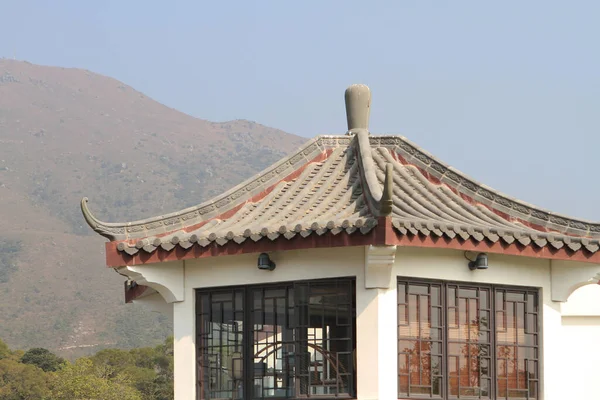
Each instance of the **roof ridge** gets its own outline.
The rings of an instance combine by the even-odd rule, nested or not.
[[[376,175],[377,167],[373,159],[372,148],[370,141],[369,132],[365,129],[355,129],[353,133],[356,139],[357,150],[357,157],[359,161],[360,172],[359,177],[364,183],[364,191],[365,199],[374,215],[383,216],[391,215],[392,209],[393,179],[393,167],[391,163],[386,164],[384,185],[381,185]]]

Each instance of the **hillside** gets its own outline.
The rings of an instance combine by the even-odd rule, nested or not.
[[[122,277],[103,266],[104,239],[92,234],[80,215],[78,204],[81,197],[88,196],[95,214],[106,221],[142,218],[176,210],[201,202],[227,189],[259,171],[301,145],[306,139],[244,120],[216,123],[194,118],[160,104],[119,81],[83,70],[41,66],[0,58],[0,337],[13,348],[47,347],[67,356],[86,354],[107,346],[144,346],[159,343],[172,328],[160,317],[137,306],[123,304]]]

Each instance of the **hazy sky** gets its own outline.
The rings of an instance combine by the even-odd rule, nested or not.
[[[195,116],[214,121],[245,118],[307,137],[345,131],[343,91],[351,83],[367,83],[373,91],[371,130],[374,134],[401,134],[472,177],[506,193],[555,211],[600,221],[597,157],[600,145],[600,1],[362,1],[131,1],[54,1],[0,0],[0,55],[42,64],[83,68],[117,78],[165,104]]]

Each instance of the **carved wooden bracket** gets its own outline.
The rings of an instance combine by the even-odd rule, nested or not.
[[[131,266],[126,266],[118,268],[119,273],[127,276],[132,280],[141,285],[145,285],[154,289],[164,298],[167,303],[180,302],[184,300],[184,272],[183,261],[176,263],[169,263],[149,265]]]
[[[600,265],[569,262],[557,260],[551,260],[551,297],[552,301],[562,302],[566,302],[569,296],[580,287],[590,283],[596,283],[600,281]]]
[[[392,279],[392,270],[396,254],[397,246],[376,246],[370,245],[365,247],[365,288],[369,289],[376,288],[389,289]]]

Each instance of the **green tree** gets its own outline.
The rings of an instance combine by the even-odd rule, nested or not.
[[[156,346],[154,349],[156,355],[155,364],[158,370],[155,382],[157,391],[154,398],[156,400],[168,400],[173,399],[174,393],[174,365],[173,342],[173,336],[170,336],[166,339],[164,344]]]
[[[11,358],[4,358],[0,360],[0,400],[13,400],[48,399],[49,392],[48,387],[48,376],[39,368],[35,366],[23,364]]]
[[[53,372],[58,370],[65,364],[65,360],[62,358],[57,356],[48,350],[43,348],[33,348],[24,353],[21,359],[21,363],[34,365],[40,368],[46,372],[52,371]]]
[[[118,349],[106,349],[89,358],[80,358],[74,363],[69,363],[46,349],[36,348],[24,352],[20,350],[11,351],[5,343],[0,340],[0,400],[161,400],[173,400],[173,340],[171,336],[162,344],[155,347],[140,348],[127,351]]]
[[[111,380],[117,377],[126,378],[139,392],[144,400],[169,400],[173,398],[173,338],[168,338],[165,343],[154,347],[139,348],[128,351],[116,349],[108,349],[100,351],[90,358],[99,376]]]
[[[142,368],[155,369],[155,359],[157,355],[156,349],[151,347],[146,347],[142,348],[135,348],[130,350],[129,352],[135,365],[136,366]]]
[[[118,349],[104,349],[93,355],[90,359],[96,369],[99,373],[101,377],[108,379],[112,379],[119,375],[127,368],[135,365],[134,361],[135,361],[130,352]]]
[[[162,399],[161,394],[164,390],[162,386],[157,381],[157,374],[154,369],[131,366],[127,368],[123,371],[123,375],[129,379],[131,383],[140,393],[144,400],[155,400]],[[173,398],[172,393],[169,399]]]
[[[11,354],[11,352],[8,346],[0,338],[0,360],[9,357]]]
[[[136,389],[130,386],[130,382],[125,378],[118,375],[114,376],[111,380],[98,376],[98,370],[90,359],[86,358],[80,358],[73,364],[68,364],[63,368],[53,374],[50,384],[52,400],[73,400],[77,399],[94,400],[142,400],[142,397]]]

